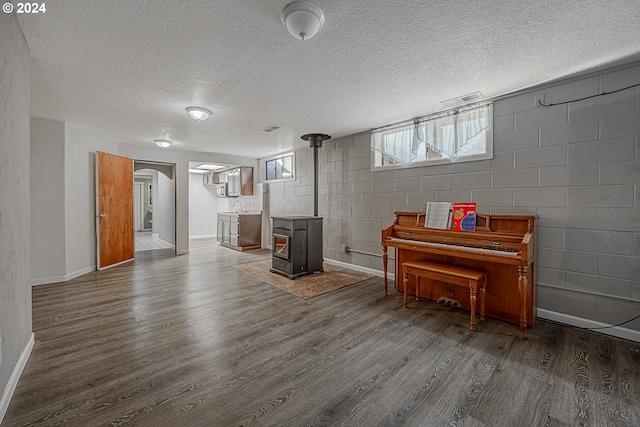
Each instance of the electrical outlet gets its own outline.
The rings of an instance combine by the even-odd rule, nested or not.
[[[342,247],[341,248],[343,253],[347,253],[348,251],[348,246],[346,245],[342,245]]]

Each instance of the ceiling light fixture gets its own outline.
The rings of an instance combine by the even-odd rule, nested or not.
[[[154,139],[155,144],[159,147],[159,148],[164,149],[168,148],[172,143],[172,141],[165,139]]]
[[[212,113],[210,110],[200,107],[188,107],[186,110],[193,119],[198,121],[199,122],[200,122],[207,119]]]
[[[210,164],[206,163],[195,167],[194,169],[199,169],[207,171],[213,171],[221,169],[222,169],[228,166],[224,165],[216,164]]]
[[[281,19],[284,25],[292,36],[303,41],[311,38],[317,33],[324,23],[324,14],[321,8],[309,1],[303,0],[299,0],[288,4],[283,10],[281,15]]]

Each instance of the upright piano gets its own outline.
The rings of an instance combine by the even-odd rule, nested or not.
[[[486,296],[486,315],[519,325],[521,334],[526,337],[526,328],[534,324],[536,316],[535,309],[536,283],[534,275],[536,258],[534,232],[535,216],[498,214],[477,214],[475,231],[444,230],[425,227],[425,212],[395,212],[394,223],[382,230],[383,261],[385,294],[387,293],[388,247],[395,248],[394,270],[396,290],[404,292],[401,267],[404,262],[414,260],[426,260],[481,270],[487,273]],[[445,283],[421,288],[420,296],[433,300],[455,301],[464,309],[469,310],[469,290],[460,287],[449,286]],[[415,296],[415,277],[410,277],[407,292]]]

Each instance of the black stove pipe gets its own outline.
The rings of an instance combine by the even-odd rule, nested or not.
[[[318,152],[318,148],[321,148],[323,141],[332,138],[329,135],[316,133],[317,134],[307,134],[302,136],[301,139],[308,141],[313,149],[314,159],[314,216],[317,217],[318,215]]]

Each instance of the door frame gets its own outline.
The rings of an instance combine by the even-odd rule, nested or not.
[[[177,204],[178,194],[177,195],[178,188],[177,163],[148,160],[135,158],[134,161],[133,171],[134,175],[137,170],[146,169],[151,169],[166,175],[163,169],[170,168],[174,188],[173,195],[173,225],[174,247],[174,254],[178,255],[177,234],[177,212],[178,208]],[[157,206],[154,199],[154,213]],[[141,167],[137,169],[137,165],[145,165],[145,167]]]
[[[144,231],[144,211],[143,207],[144,199],[144,183],[138,182],[135,181],[135,175],[134,178],[134,232],[140,231]]]

